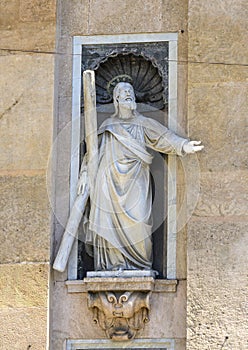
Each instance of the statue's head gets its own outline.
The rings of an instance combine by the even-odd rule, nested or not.
[[[113,98],[115,109],[115,115],[118,115],[119,107],[120,106],[126,109],[134,111],[136,110],[136,106],[135,97],[133,86],[129,83],[125,82],[119,82],[115,87],[113,91]]]

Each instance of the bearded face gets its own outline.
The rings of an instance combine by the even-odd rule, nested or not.
[[[116,101],[122,109],[125,109],[129,111],[131,110],[135,110],[136,108],[135,96],[133,88],[129,83],[127,83],[121,82],[123,83],[119,83],[115,92],[116,94]]]

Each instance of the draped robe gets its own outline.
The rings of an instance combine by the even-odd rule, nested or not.
[[[124,120],[117,117],[110,117],[100,126],[99,133],[102,137],[100,148],[99,164],[93,196],[91,200],[86,243],[92,245],[94,250],[94,261],[96,270],[135,269],[152,269],[152,241],[151,237],[152,231],[152,196],[150,182],[149,166],[153,160],[146,147],[164,153],[182,155],[183,145],[187,140],[178,136],[156,121],[136,113],[135,117],[130,120]]]

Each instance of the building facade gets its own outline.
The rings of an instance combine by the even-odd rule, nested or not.
[[[177,200],[175,204],[175,215],[179,217],[174,253],[176,290],[157,292],[152,294],[150,321],[136,339],[150,339],[147,348],[155,346],[153,340],[163,339],[168,349],[237,349],[244,350],[248,348],[247,309],[247,179],[247,64],[248,56],[246,40],[248,8],[246,0],[230,1],[179,1],[157,0],[151,1],[63,0],[13,0],[0,3],[1,59],[1,169],[1,224],[0,283],[1,349],[77,349],[72,340],[89,341],[85,347],[94,348],[94,340],[107,346],[105,333],[92,322],[92,315],[87,306],[87,293],[75,283],[75,260],[71,259],[69,268],[63,273],[53,271],[52,266],[69,213],[71,189],[72,133],[74,126],[72,121],[75,86],[73,66],[75,57],[75,39],[90,44],[96,41],[100,44],[123,42],[127,43],[162,42],[176,42],[176,54],[167,59],[177,71],[173,81],[176,94],[168,96],[176,111],[178,133],[182,136],[201,140],[205,147],[203,152],[187,161],[177,161]],[[163,281],[172,280],[164,276]]]

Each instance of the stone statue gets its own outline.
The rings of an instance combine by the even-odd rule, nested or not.
[[[115,112],[112,116],[104,121],[97,133],[95,100],[94,71],[84,71],[85,132],[87,151],[81,166],[76,199],[71,211],[60,247],[53,266],[57,271],[64,271],[79,224],[83,218],[86,249],[94,258],[95,272],[88,272],[85,280],[88,293],[88,307],[93,313],[93,319],[105,332],[107,337],[114,341],[125,341],[133,339],[149,320],[150,306],[149,299],[154,286],[151,282],[155,278],[155,273],[152,269],[152,192],[150,182],[150,171],[149,167],[152,162],[152,155],[148,152],[149,148],[162,153],[182,155],[199,151],[203,148],[200,141],[191,141],[178,136],[161,124],[154,120],[143,116],[137,112],[134,91],[132,85],[126,82],[119,82],[115,87],[113,93]],[[136,277],[136,285],[135,290],[126,283],[124,287],[118,285],[123,277]],[[117,278],[114,286],[109,280],[108,276]],[[149,286],[143,284],[146,277],[149,282]],[[137,275],[141,275],[142,279],[137,279]],[[98,148],[98,138],[101,144]]]
[[[191,141],[178,136],[161,124],[154,120],[143,116],[137,112],[134,91],[131,83],[121,82],[115,86],[113,93],[115,112],[111,117],[105,120],[98,130],[98,134],[101,138],[95,182],[91,183],[88,168],[87,153],[84,159],[81,169],[78,185],[78,200],[81,213],[76,220],[69,220],[67,225],[73,227],[72,231],[76,231],[84,211],[85,240],[87,251],[94,256],[94,262],[95,270],[150,270],[152,266],[152,220],[151,216],[152,206],[152,196],[150,182],[149,166],[152,161],[152,155],[146,150],[150,148],[161,153],[183,155],[200,151],[204,148],[200,141]],[[63,252],[69,249],[66,240],[58,255],[63,258]],[[84,210],[86,201],[90,192],[90,206]],[[63,272],[60,264],[55,261],[54,268]]]
[[[102,137],[99,154],[98,168],[94,190],[91,200],[89,215],[86,220],[86,245],[92,245],[93,251],[95,270],[113,270],[152,269],[152,243],[151,239],[152,229],[151,213],[152,209],[152,198],[150,182],[149,166],[153,160],[147,149],[148,148],[164,153],[181,155],[200,151],[203,147],[199,141],[189,141],[176,135],[158,122],[152,119],[143,116],[137,112],[133,87],[129,83],[119,82],[114,89],[113,98],[116,112],[102,124],[98,132]],[[85,183],[87,168],[83,166],[79,181],[79,191],[87,186]]]

